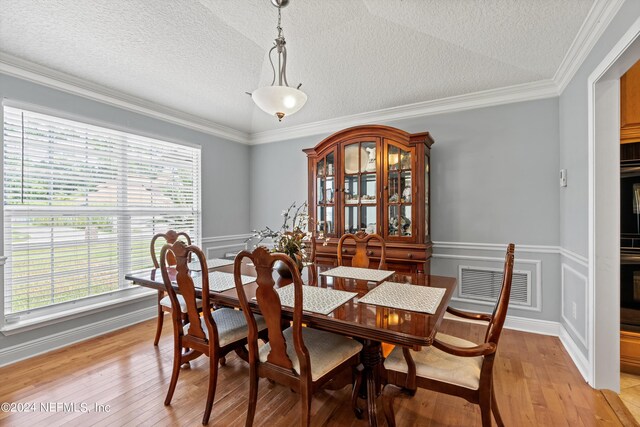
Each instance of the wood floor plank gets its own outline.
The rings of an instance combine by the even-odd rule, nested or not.
[[[0,412],[0,425],[33,426],[81,425],[98,427],[115,426],[152,426],[199,425],[204,411],[208,378],[208,361],[203,356],[181,370],[177,388],[170,407],[163,404],[171,373],[172,353],[171,324],[166,321],[159,347],[152,346],[156,321],[149,321],[0,369],[0,401],[41,404],[48,402],[87,404],[92,412],[60,410],[25,413]],[[614,426],[625,425],[601,393],[590,388],[573,365],[558,338],[505,330],[500,343],[494,371],[497,398],[506,424],[516,426]],[[479,408],[461,399],[419,389],[413,398],[399,399],[396,409],[396,419],[399,426],[481,426]],[[209,426],[243,426],[245,421],[248,392],[248,368],[245,362],[233,355],[229,355],[226,366],[220,368],[216,397]],[[299,396],[285,387],[260,380],[255,426],[296,426],[300,421]],[[367,420],[356,420],[350,406],[350,387],[339,390],[318,392],[312,402],[312,426],[367,426]],[[483,339],[484,326],[447,320],[443,324],[443,332],[478,342]],[[109,406],[109,411],[97,412],[93,410],[96,403]],[[385,423],[380,410],[379,421]]]

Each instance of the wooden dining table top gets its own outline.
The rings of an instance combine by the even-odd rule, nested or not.
[[[309,284],[309,275],[314,274],[317,278],[315,286],[355,292],[356,296],[327,315],[307,311],[303,312],[303,320],[308,326],[353,337],[415,348],[431,345],[436,334],[457,283],[456,278],[416,273],[396,272],[384,281],[406,283],[418,286],[424,286],[445,289],[444,295],[434,314],[398,309],[363,303],[358,300],[381,283],[327,276],[319,274],[334,267],[333,265],[317,264],[303,269],[303,280]],[[165,290],[160,269],[153,268],[129,273],[124,277],[138,285],[159,290]],[[239,308],[238,291],[234,288],[223,292],[210,292],[210,299],[213,304]],[[243,286],[251,307],[259,313],[257,302],[252,299],[255,295],[257,284],[253,282]],[[274,270],[275,287],[283,287],[291,283],[291,279],[283,278]],[[242,266],[242,274],[256,277],[256,272],[252,265],[245,260]],[[233,273],[233,264],[208,270]],[[283,316],[292,317],[293,309],[283,305]],[[176,273],[174,269],[169,269],[169,276],[173,280]],[[197,271],[191,271],[192,276],[197,277],[203,273]]]

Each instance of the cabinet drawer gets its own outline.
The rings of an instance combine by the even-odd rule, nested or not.
[[[416,262],[426,261],[427,257],[426,250],[422,249],[406,248],[391,248],[387,247],[386,252],[386,256],[387,260],[396,260]],[[330,256],[328,255],[336,256],[337,252],[337,247],[333,245],[321,246],[323,245],[318,245],[316,250],[317,252],[317,256]],[[381,252],[381,248],[376,246],[368,248],[367,253],[368,257],[379,259]],[[354,245],[345,245],[342,250],[343,256],[350,257],[354,255],[356,250]]]

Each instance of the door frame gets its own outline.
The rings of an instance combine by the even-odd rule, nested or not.
[[[640,19],[639,17],[589,76],[587,94],[588,112],[588,302],[588,355],[590,371],[587,380],[593,388],[605,388],[620,392],[620,325],[619,285],[620,245],[619,239],[620,207],[620,172],[619,168],[620,114],[620,78],[640,57]]]

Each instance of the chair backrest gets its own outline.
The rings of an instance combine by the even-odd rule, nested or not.
[[[355,234],[344,234],[339,240],[337,249],[338,265],[343,266],[343,244],[348,239],[354,240],[356,246],[355,253],[351,260],[351,266],[355,267],[366,268],[370,268],[370,260],[369,256],[373,254],[373,252],[367,249],[369,241],[374,240],[380,241],[381,249],[380,261],[377,269],[382,269],[386,268],[386,245],[384,240],[379,234],[368,234],[363,231],[359,231]]]
[[[302,281],[299,270],[289,256],[281,253],[270,253],[265,247],[258,247],[253,252],[243,251],[236,256],[234,268],[235,283],[241,307],[246,317],[249,328],[248,340],[250,363],[256,363],[258,355],[258,349],[257,345],[258,333],[256,320],[250,308],[241,278],[241,269],[244,258],[249,258],[255,266],[257,277],[256,301],[267,326],[270,350],[266,361],[281,368],[293,371],[293,365],[286,351],[286,342],[282,332],[282,307],[280,298],[274,287],[273,268],[274,263],[278,261],[285,263],[292,273],[293,282],[289,285],[294,287],[294,301],[293,332],[294,346],[300,365],[300,372],[310,378],[309,353],[303,342],[302,333]]]
[[[161,250],[160,257],[160,268],[167,293],[174,307],[181,307],[176,292],[172,284],[169,272],[170,266],[167,260],[172,256],[176,261],[175,268],[176,272],[175,279],[178,289],[186,304],[189,323],[188,335],[206,340],[207,336],[202,327],[196,299],[196,290],[193,277],[189,273],[188,263],[193,253],[201,265],[201,272],[209,272],[205,256],[201,249],[193,245],[188,245],[178,239],[174,244],[165,244]],[[217,328],[209,310],[201,310],[211,340],[218,342]],[[210,307],[208,274],[202,274],[198,273],[202,291],[202,307]],[[180,335],[183,335],[182,320],[182,314],[180,310],[172,310],[172,315],[174,326]]]
[[[157,256],[155,246],[156,240],[160,238],[164,239],[166,244],[174,244],[180,237],[184,237],[184,238],[188,246],[192,244],[190,236],[185,232],[177,232],[173,230],[169,230],[165,233],[158,233],[155,235],[153,237],[150,244],[150,251],[153,263],[155,269],[160,267]],[[176,260],[173,253],[169,252],[168,265],[176,265]]]
[[[492,318],[488,325],[485,337],[485,342],[490,342],[497,345],[503,328],[508,308],[510,298],[514,263],[514,255],[515,245],[511,242],[508,246],[505,257],[502,284],[498,300],[492,314]]]

